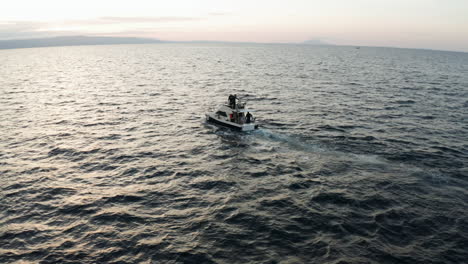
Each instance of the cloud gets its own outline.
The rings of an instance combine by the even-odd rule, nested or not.
[[[5,22],[0,22],[0,39],[6,39],[25,38],[38,37],[49,36],[49,34],[41,30],[46,25],[42,22],[24,21],[7,21]]]
[[[8,21],[4,22],[0,22],[0,34],[2,33],[19,32],[32,31],[40,29],[43,25],[44,24],[40,22],[22,21],[16,21],[18,22],[11,21]]]
[[[227,16],[231,15],[230,13],[220,12],[212,12],[207,15],[212,16]]]
[[[155,23],[176,22],[193,21],[197,21],[206,19],[207,18],[199,17],[101,17],[96,20],[100,22],[115,23]]]
[[[102,32],[105,34],[110,34],[120,30],[114,30],[118,27],[126,28],[128,31],[130,27],[136,30],[139,26],[136,24],[145,24],[145,26],[150,27],[166,23],[181,22],[193,22],[205,20],[214,14],[210,14],[206,16],[196,17],[162,16],[163,17],[115,17],[113,16],[101,17],[85,20],[68,20],[43,22],[35,21],[0,21],[0,39],[31,38],[39,37],[58,36],[65,34],[92,34],[97,31]],[[102,28],[108,26],[112,26],[114,29],[107,32]]]
[[[92,19],[82,20],[74,20],[56,21],[50,24],[57,24],[69,26],[94,26],[107,25],[136,24],[161,24],[175,22],[200,21],[208,19],[208,17],[180,17],[176,16],[160,17],[125,17],[107,16],[105,17],[100,17]]]

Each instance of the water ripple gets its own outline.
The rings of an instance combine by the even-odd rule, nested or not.
[[[0,263],[464,263],[467,258],[468,146],[466,142],[468,67],[466,54],[445,52],[379,48],[317,47],[294,45],[243,45],[166,44],[157,45],[44,48],[0,51],[4,62],[0,70],[0,236]],[[225,101],[231,92],[243,96],[256,111],[261,129],[248,133],[239,133],[204,122],[204,112]]]

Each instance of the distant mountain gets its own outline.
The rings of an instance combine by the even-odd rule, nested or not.
[[[97,37],[89,36],[64,36],[62,37],[28,39],[4,40],[0,40],[0,49],[30,48],[37,47],[45,47],[66,46],[89,45],[101,45],[124,44],[137,44],[156,43],[160,43],[164,41],[156,39],[144,38],[122,37],[103,37],[95,36]]]
[[[0,40],[0,49],[32,48],[37,47],[47,47],[68,46],[91,45],[103,45],[126,44],[139,44],[162,43],[201,43],[224,44],[234,43],[239,44],[251,44],[257,42],[240,42],[218,41],[164,41],[156,39],[148,38],[124,37],[114,37],[92,36],[63,36],[59,37],[40,38],[30,39]],[[313,45],[334,45],[318,39],[312,39],[302,42],[302,44]],[[268,44],[274,44],[273,42]]]
[[[302,42],[302,44],[315,45],[334,45],[323,41],[319,39],[312,39],[310,40],[309,40]]]

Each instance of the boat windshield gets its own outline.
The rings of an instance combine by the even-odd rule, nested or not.
[[[246,104],[246,102],[244,101],[238,100],[237,105],[236,105],[238,109],[244,109]]]

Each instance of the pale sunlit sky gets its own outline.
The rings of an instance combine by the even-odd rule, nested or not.
[[[69,0],[15,0],[5,1],[0,5],[0,39],[29,38],[68,35],[94,35],[117,36],[148,37],[166,40],[205,40],[255,42],[301,42],[311,39],[319,39],[326,42],[342,45],[383,46],[468,51],[468,0],[296,0],[192,0],[134,0],[130,1],[114,0]]]

